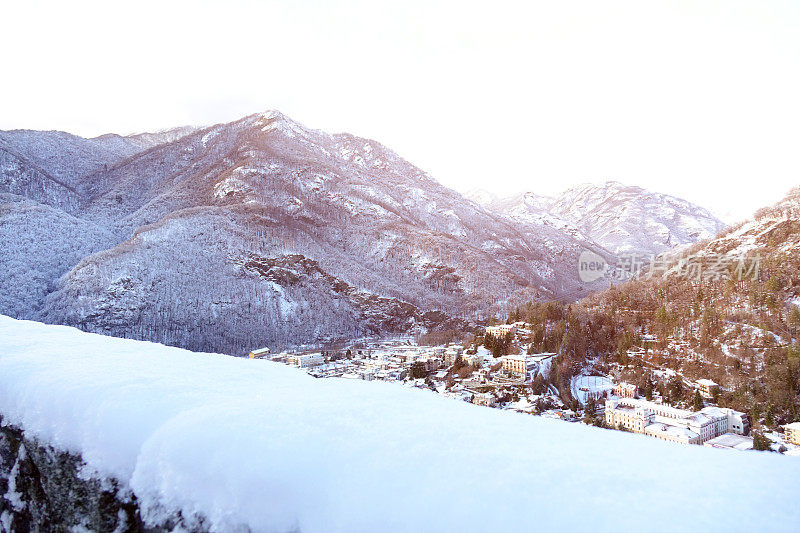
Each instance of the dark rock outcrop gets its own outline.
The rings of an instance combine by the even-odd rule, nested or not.
[[[27,437],[21,429],[4,423],[0,416],[0,533],[89,531],[96,532],[142,532],[155,533],[175,530],[206,531],[203,518],[187,519],[177,512],[161,524],[146,524],[141,520],[137,498],[115,479],[102,479],[86,474],[84,462],[79,455],[57,450],[50,445]]]

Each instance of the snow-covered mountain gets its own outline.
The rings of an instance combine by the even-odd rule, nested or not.
[[[560,229],[576,237],[593,240],[615,254],[634,254],[651,255],[713,237],[726,226],[705,209],[682,199],[613,181],[600,184],[586,184],[573,187],[554,198],[528,192],[507,198],[486,201],[485,197],[475,198],[489,208],[515,221],[544,223]]]
[[[615,181],[610,181],[600,185],[589,184],[573,187],[562,193],[550,207],[551,213],[572,223],[588,236],[617,254],[628,253],[657,254],[672,248],[689,244],[714,236],[726,226],[707,210],[685,200],[664,194],[648,191],[639,187],[627,186]]]
[[[483,407],[443,398],[432,392],[358,380],[316,379],[301,371],[269,361],[242,359],[84,333],[70,328],[0,318],[0,531],[288,531],[319,532],[384,531],[686,531],[703,524],[720,531],[792,531],[800,521],[800,508],[796,504],[800,461],[770,453],[722,451],[700,446],[684,446],[636,435]],[[640,510],[631,507],[631,488],[648,503]]]
[[[555,198],[530,192],[526,192],[504,198],[496,198],[484,205],[492,211],[508,218],[518,224],[537,226],[544,225],[558,229],[579,239],[591,240],[591,238],[583,234],[579,228],[574,223],[551,212],[552,205],[556,202]]]
[[[733,258],[748,254],[757,254],[763,257],[789,257],[793,259],[800,254],[800,186],[790,190],[782,200],[773,205],[758,210],[752,218],[728,229],[696,252],[702,254],[723,254]]]
[[[477,188],[466,191],[464,195],[467,199],[471,200],[477,204],[485,207],[498,200],[500,197],[492,191],[480,188]]]
[[[274,110],[200,130],[181,131],[172,136],[99,137],[91,140],[53,132],[6,132],[3,148],[12,164],[1,167],[5,231],[11,240],[3,259],[6,279],[17,279],[33,268],[42,269],[36,280],[6,293],[1,311],[16,316],[80,326],[84,329],[165,342],[192,348],[237,353],[265,343],[302,343],[330,336],[405,331],[440,326],[444,316],[472,316],[515,299],[578,298],[607,285],[604,279],[587,285],[578,279],[576,261],[583,248],[606,253],[593,242],[540,221],[512,222],[460,196],[377,142],[345,134],[330,134],[305,127]],[[34,260],[25,241],[36,240],[37,250],[57,260]],[[13,228],[21,223],[31,229],[16,237]],[[30,202],[47,205],[52,211],[31,208]],[[81,226],[88,231],[85,240],[75,237]]]

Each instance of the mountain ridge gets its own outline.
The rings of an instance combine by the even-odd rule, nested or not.
[[[615,254],[629,254],[651,256],[713,237],[727,226],[706,209],[681,198],[648,190],[641,187],[626,185],[614,179],[599,184],[587,183],[573,185],[554,198],[530,192],[519,193],[509,197],[490,200],[479,194],[474,197],[496,211],[505,213],[508,218],[517,221],[542,220],[574,235],[593,240]]]
[[[30,287],[12,287],[0,313],[78,326],[89,331],[152,340],[196,349],[240,353],[257,345],[287,345],[341,336],[404,333],[454,325],[447,317],[476,320],[515,302],[553,299],[576,300],[609,285],[608,277],[585,283],[578,277],[577,260],[588,249],[614,264],[614,255],[581,231],[551,215],[513,219],[464,198],[377,141],[345,133],[332,134],[305,127],[273,109],[204,128],[179,128],[143,139],[110,135],[89,139],[45,131],[39,143],[35,132],[1,133],[10,154],[21,152],[74,187],[74,197],[39,197],[17,184],[21,180],[5,171],[0,192],[19,193],[30,201],[52,200],[47,226],[36,226],[43,213],[3,196],[7,219],[35,230],[41,250],[52,249],[54,260],[44,265],[34,294],[44,295],[31,306]],[[12,251],[3,258],[9,280],[35,264],[11,225],[5,225]],[[232,258],[252,256],[267,264],[289,264],[290,277],[271,279],[255,275]],[[19,173],[33,185],[47,182],[21,160]],[[403,309],[404,321],[391,317],[393,310]],[[78,239],[87,243],[84,249],[73,245]],[[75,234],[86,230],[84,240]]]

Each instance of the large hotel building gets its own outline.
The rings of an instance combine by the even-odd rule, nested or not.
[[[630,398],[616,398],[605,401],[605,420],[609,426],[644,434],[665,440],[688,444],[701,444],[713,438],[729,433],[744,435],[749,434],[750,424],[748,415],[731,409],[711,406],[696,412],[675,408],[647,401]]]

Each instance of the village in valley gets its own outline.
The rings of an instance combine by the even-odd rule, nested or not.
[[[626,352],[631,361],[628,365],[616,363],[601,365],[605,373],[598,372],[596,365],[583,374],[571,378],[568,392],[558,389],[551,379],[551,369],[558,356],[555,352],[534,353],[530,325],[523,321],[509,324],[490,325],[479,329],[468,341],[433,343],[430,338],[363,339],[351,344],[319,349],[302,349],[273,353],[266,347],[249,352],[250,359],[265,359],[295,367],[315,377],[397,382],[406,386],[428,389],[449,398],[483,406],[628,432],[677,443],[736,450],[769,450],[788,455],[800,456],[800,423],[786,424],[781,431],[751,432],[750,414],[717,405],[721,386],[709,379],[689,380],[670,369],[651,369],[652,373],[670,388],[693,394],[693,402],[670,402],[668,394],[660,394],[659,388],[647,385],[646,390],[626,380],[634,366],[639,365],[648,358],[646,346],[656,340],[651,334],[641,337],[643,347],[635,346]]]

